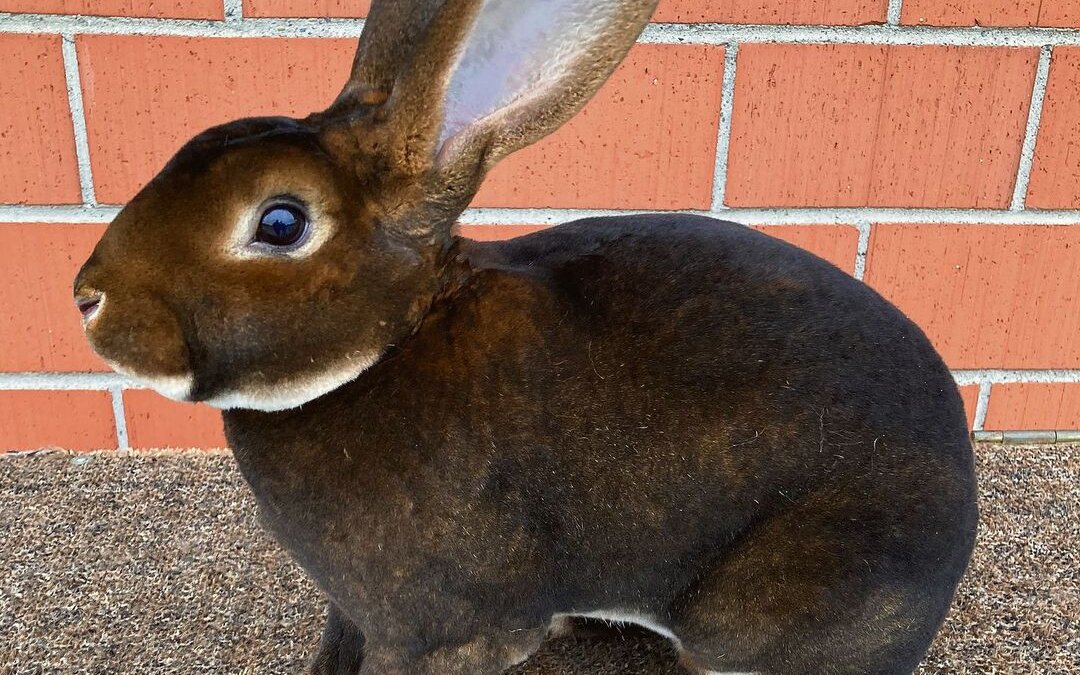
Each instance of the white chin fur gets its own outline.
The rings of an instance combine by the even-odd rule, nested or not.
[[[178,401],[188,401],[193,387],[193,376],[189,374],[180,376],[146,376],[127,369],[109,360],[108,365],[114,370],[139,384],[146,386],[167,398]]]
[[[251,385],[236,390],[223,392],[205,401],[210,406],[224,410],[233,409],[248,409],[269,412],[279,411],[297,407],[326,394],[355,379],[377,361],[382,352],[376,351],[366,354],[354,355],[319,373],[302,375],[292,380],[282,383],[266,385]]]

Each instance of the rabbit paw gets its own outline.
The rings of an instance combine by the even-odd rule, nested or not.
[[[311,663],[308,675],[357,675],[360,671],[364,656],[364,636],[354,624],[335,607],[330,605],[327,622],[324,628],[318,651]]]

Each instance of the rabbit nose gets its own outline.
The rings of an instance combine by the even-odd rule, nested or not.
[[[81,291],[75,295],[75,303],[81,314],[84,322],[88,322],[96,315],[100,308],[104,295],[103,293],[95,291]]]
[[[105,293],[98,290],[101,273],[96,250],[85,263],[76,275],[73,286],[74,301],[76,306],[82,315],[84,324],[96,315],[100,309]]]

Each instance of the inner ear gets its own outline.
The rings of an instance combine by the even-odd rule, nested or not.
[[[485,2],[467,38],[446,90],[443,121],[439,139],[440,145],[470,126],[520,100],[543,96],[543,90],[554,85],[572,65],[575,54],[586,42],[577,32],[585,33],[588,29],[582,21],[587,15],[580,1],[554,0],[540,3]]]
[[[458,155],[467,154],[471,144],[484,146],[485,166],[555,130],[581,108],[620,62],[652,13],[656,0],[548,0],[541,2],[522,2],[518,0],[484,0],[461,40],[442,98],[442,115],[435,151],[441,165],[453,163]]]

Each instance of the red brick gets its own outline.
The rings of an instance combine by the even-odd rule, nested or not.
[[[220,0],[174,0],[170,1],[154,0],[0,0],[0,12],[22,12],[52,14],[71,14],[165,18],[222,19],[224,3]]]
[[[547,228],[543,225],[462,225],[459,229],[459,234],[464,237],[479,241],[493,241],[504,240],[526,235]]]
[[[73,302],[72,287],[74,277],[105,229],[105,225],[71,224],[16,224],[0,223],[0,268],[5,271],[0,277],[0,365],[0,372],[107,370],[106,366],[92,352],[82,331],[80,315]]]
[[[1060,383],[1055,384],[1039,383],[1013,383],[992,385],[985,428],[993,430],[1080,430],[1080,384]]]
[[[0,70],[0,156],[0,203],[77,203],[81,201],[73,134],[59,36],[9,34],[0,36],[0,52],[4,56]]]
[[[1080,47],[1058,47],[1054,51],[1039,132],[1026,205],[1036,208],[1080,208]]]
[[[750,24],[822,24],[855,25],[884,22],[889,0],[662,0],[652,21],[684,23],[707,22]]]
[[[370,7],[370,0],[244,0],[243,9],[245,16],[260,17],[365,17]]]
[[[970,48],[931,46],[819,45],[750,44],[742,47],[739,57],[727,190],[727,203],[738,206],[953,207],[1001,208],[1010,204],[1038,57],[1036,49]]]
[[[778,226],[759,226],[755,228],[769,235],[800,247],[828,261],[848,273],[853,273],[858,244],[859,233],[856,228],[846,225],[782,225]]]
[[[968,428],[971,429],[974,425],[974,418],[978,402],[979,391],[980,387],[977,385],[965,385],[958,388],[963,401],[968,423]]]
[[[534,146],[508,157],[490,174],[475,203],[479,206],[590,208],[594,207],[660,209],[707,208],[710,202],[723,69],[723,48],[698,45],[638,45],[584,110],[559,131]]]
[[[203,404],[182,403],[169,400],[149,390],[126,390],[123,394],[130,447],[140,449],[185,448],[208,449],[226,448],[226,444],[220,412]]]
[[[1080,27],[1080,0],[947,0],[905,0],[902,13],[902,23],[911,25],[918,24],[944,26],[1030,26],[1053,27]]]
[[[84,36],[79,39],[80,67],[83,72],[90,144],[99,200],[122,204],[163,165],[183,141],[207,126],[249,114],[302,114],[322,107],[334,97],[347,76],[354,40],[314,40],[158,38],[123,36]],[[705,208],[709,204],[724,50],[715,46],[638,46],[593,103],[561,131],[537,145],[505,160],[490,176],[477,201],[478,205],[653,208]]]
[[[0,391],[0,447],[3,451],[54,448],[83,451],[117,448],[117,444],[111,394],[103,391]]]
[[[1080,226],[902,225],[875,225],[872,231],[866,279],[924,329],[952,368],[1080,368],[1080,274]]]
[[[356,40],[248,38],[236,39],[94,35],[79,37],[77,41],[87,114],[88,134],[98,199],[105,203],[124,203],[153,176],[186,140],[207,127],[243,116],[268,114],[303,115],[329,105],[347,79]]]

